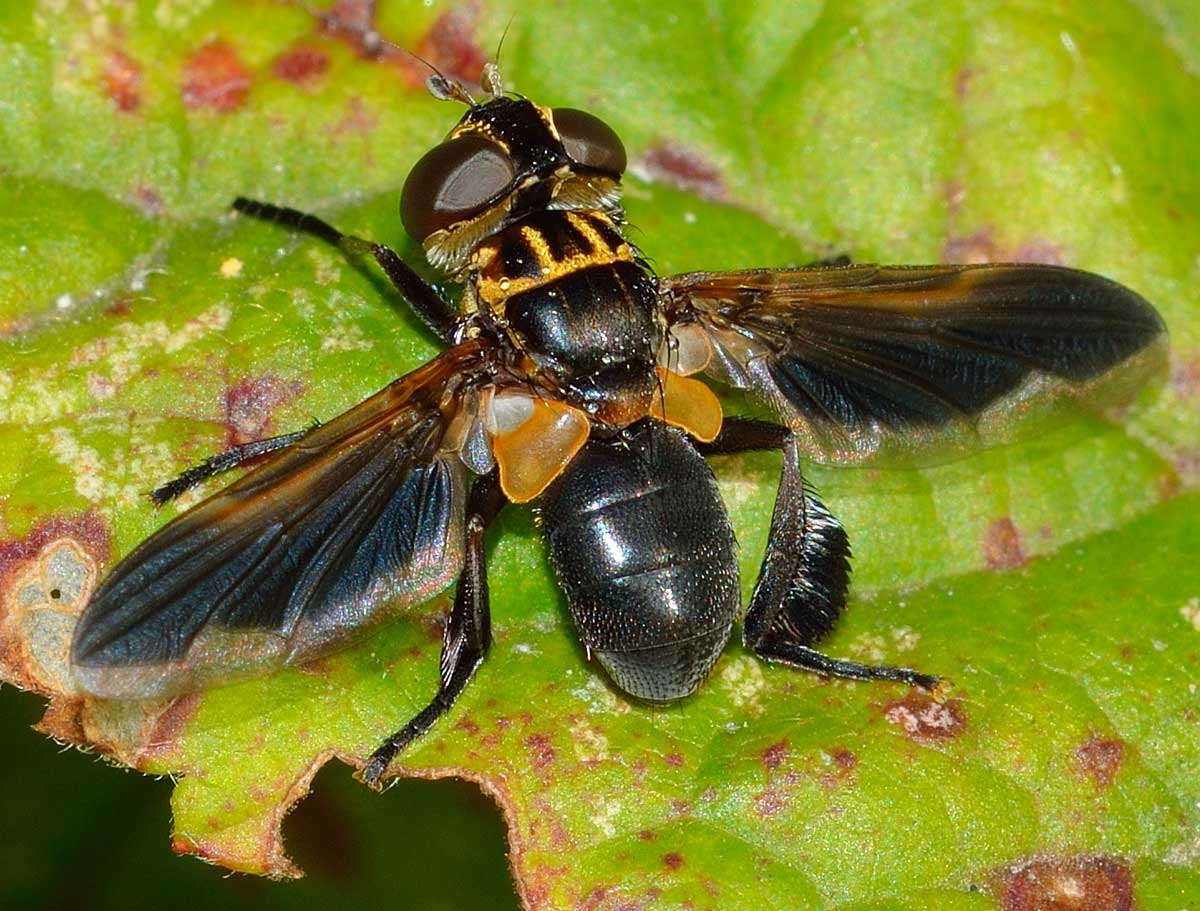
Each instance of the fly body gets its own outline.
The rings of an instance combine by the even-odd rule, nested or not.
[[[657,276],[627,236],[619,200],[626,151],[611,127],[582,110],[546,107],[503,92],[490,65],[481,103],[441,75],[430,79],[433,94],[467,104],[459,124],[414,166],[401,195],[400,218],[434,265],[464,287],[454,308],[386,246],[346,235],[311,214],[239,197],[236,211],[309,233],[347,253],[373,258],[448,350],[340,416],[322,425],[221,452],[153,492],[158,504],[250,458],[262,461],[238,480],[166,524],[116,565],[94,593],[75,631],[70,657],[77,683],[96,697],[126,699],[170,696],[303,662],[345,646],[458,579],[444,635],[439,689],[429,705],[383,743],[366,764],[364,778],[378,783],[392,758],[452,706],[491,646],[484,531],[507,504],[538,501],[548,551],[581,641],[619,689],[643,701],[666,702],[693,694],[716,663],[741,612],[734,534],[705,455],[768,449],[784,457],[767,550],[742,626],[743,643],[761,658],[828,675],[934,687],[938,678],[914,670],[839,660],[816,649],[847,603],[850,545],[841,525],[803,480],[803,458],[843,464],[940,460],[1005,437],[1020,417],[1124,398],[1162,364],[1166,330],[1154,308],[1131,290],[1092,273],[1036,264],[893,267],[854,265]],[[774,411],[776,422],[724,415],[710,381],[748,390]]]

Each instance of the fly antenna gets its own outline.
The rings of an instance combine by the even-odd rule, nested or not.
[[[501,97],[504,92],[500,66],[501,54],[505,39],[515,18],[515,13],[509,20],[504,29],[498,42],[493,62],[485,64],[481,78],[481,85],[493,99]]]
[[[437,67],[414,52],[392,45],[428,68],[432,72],[426,81],[426,86],[431,95],[439,100],[448,100],[457,101],[473,108],[477,104],[461,83],[443,74]]]

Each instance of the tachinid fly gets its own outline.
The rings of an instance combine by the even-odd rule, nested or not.
[[[401,194],[401,220],[435,265],[465,286],[460,306],[453,308],[389,248],[343,234],[312,215],[241,198],[236,211],[314,234],[350,255],[371,255],[449,350],[327,424],[234,448],[194,467],[152,494],[159,504],[249,458],[268,457],[236,482],[168,523],[121,561],[97,589],[76,628],[70,657],[77,682],[95,696],[124,699],[168,696],[300,663],[340,648],[458,579],[443,642],[439,690],[430,704],[374,752],[363,777],[378,783],[392,757],[452,706],[491,645],[484,533],[505,504],[538,501],[551,560],[583,644],[621,690],[644,701],[670,702],[695,692],[724,649],[740,609],[734,536],[705,455],[769,449],[783,453],[783,467],[765,559],[743,622],[744,644],[764,659],[830,675],[932,686],[938,679],[909,669],[840,661],[814,649],[845,606],[849,576],[847,535],[801,476],[802,457],[838,464],[939,459],[1004,436],[1015,417],[1082,402],[1093,405],[1126,395],[1161,364],[1166,331],[1155,309],[1131,290],[1094,274],[1048,265],[885,267],[870,265],[657,276],[625,235],[619,197],[626,152],[610,126],[580,110],[546,107],[501,91],[496,68],[488,66],[482,103],[440,75],[429,80],[433,93],[468,105],[457,126],[414,166]],[[783,423],[724,416],[707,379],[749,390],[773,408]]]

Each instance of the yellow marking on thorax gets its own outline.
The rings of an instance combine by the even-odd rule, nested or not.
[[[530,225],[520,225],[515,228],[532,252],[540,275],[513,277],[504,274],[500,253],[513,228],[487,240],[477,248],[469,266],[476,276],[474,283],[475,299],[484,303],[495,313],[502,315],[506,298],[542,286],[588,267],[636,260],[636,250],[625,240],[615,245],[608,243],[600,232],[580,213],[564,211],[563,216],[586,240],[592,251],[578,253],[558,259],[553,256],[543,231]],[[592,217],[599,217],[615,229],[608,217],[598,212],[591,212]]]

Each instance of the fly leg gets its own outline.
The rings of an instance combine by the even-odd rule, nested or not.
[[[150,497],[156,506],[160,506],[209,478],[254,458],[288,447],[306,435],[314,427],[310,427],[303,430],[255,441],[232,447],[184,470],[180,475],[156,488],[150,493]]]
[[[393,758],[412,741],[426,732],[454,703],[482,661],[491,642],[489,601],[484,548],[484,531],[507,502],[498,482],[498,474],[494,471],[475,482],[468,501],[464,567],[458,581],[454,603],[444,631],[440,667],[440,687],[432,702],[376,749],[369,759],[362,774],[365,783],[377,786]]]
[[[451,306],[389,247],[357,237],[344,234],[318,217],[289,208],[239,197],[231,205],[238,212],[311,234],[338,248],[351,257],[370,254],[381,267],[397,290],[403,295],[413,312],[444,341],[453,342],[458,316]]]
[[[881,665],[869,665],[833,658],[810,647],[830,631],[845,606],[849,579],[849,541],[842,527],[811,491],[807,490],[800,469],[799,450],[792,432],[786,427],[762,421],[727,419],[718,437],[710,443],[696,446],[705,455],[768,449],[783,451],[783,470],[771,523],[766,553],[743,625],[743,642],[761,658],[826,675],[865,680],[894,680],[932,690],[939,678],[910,669]]]

